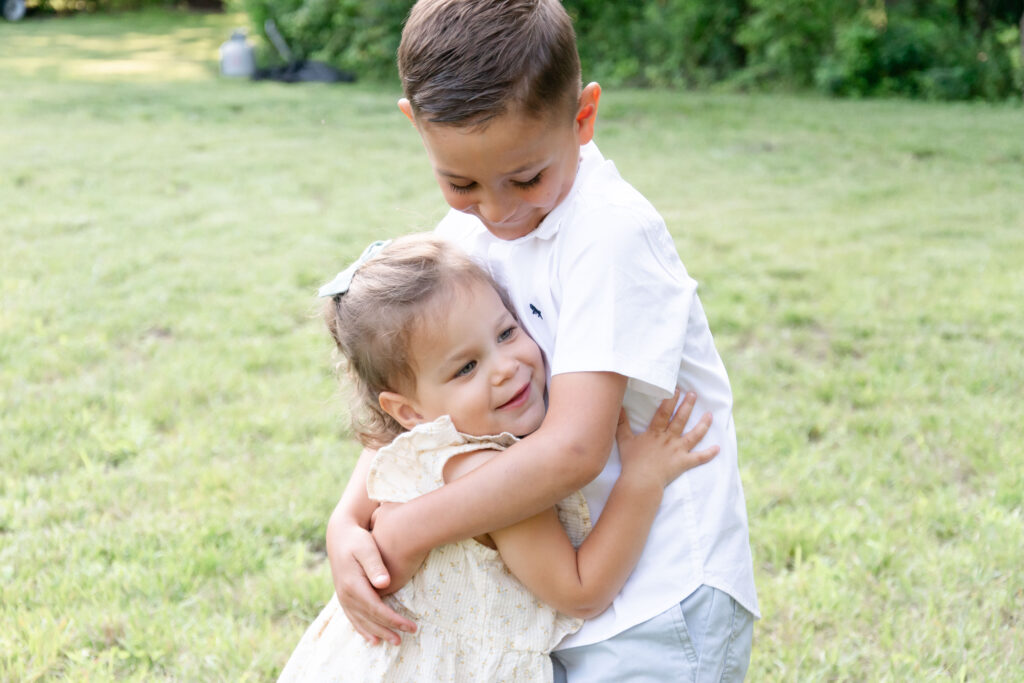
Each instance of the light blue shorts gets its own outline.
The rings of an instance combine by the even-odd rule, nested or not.
[[[703,585],[681,602],[657,616],[606,640],[589,645],[556,651],[552,655],[555,673],[555,683],[596,683],[600,682],[663,683],[667,681],[710,682],[738,682],[744,679],[749,664],[752,642],[753,617],[729,595],[717,589]]]

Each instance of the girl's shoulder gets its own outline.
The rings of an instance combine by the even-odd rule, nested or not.
[[[370,498],[383,502],[404,502],[438,488],[445,483],[445,466],[452,458],[459,456],[447,473],[450,478],[456,478],[483,463],[483,458],[463,457],[473,453],[503,451],[518,440],[513,435],[473,436],[458,432],[448,416],[443,416],[434,421],[422,424],[400,435],[390,444],[380,449],[372,459],[367,477],[367,491]],[[462,473],[453,476],[456,471]]]

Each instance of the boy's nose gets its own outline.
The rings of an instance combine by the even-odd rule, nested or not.
[[[493,224],[500,224],[511,218],[515,211],[515,207],[514,203],[502,197],[492,196],[481,201],[477,207],[481,217],[488,223]]]

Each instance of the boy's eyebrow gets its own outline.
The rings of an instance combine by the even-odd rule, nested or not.
[[[545,159],[530,162],[510,171],[504,173],[501,175],[509,176],[518,174],[530,170],[545,163]],[[455,172],[440,168],[435,169],[440,174],[451,179],[468,180],[472,179]]]

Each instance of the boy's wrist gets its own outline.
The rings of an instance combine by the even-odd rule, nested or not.
[[[375,540],[383,552],[393,557],[413,557],[430,551],[431,547],[422,548],[423,535],[415,532],[418,527],[414,522],[404,519],[407,515],[407,504],[386,504],[381,506],[375,517],[372,532]]]

